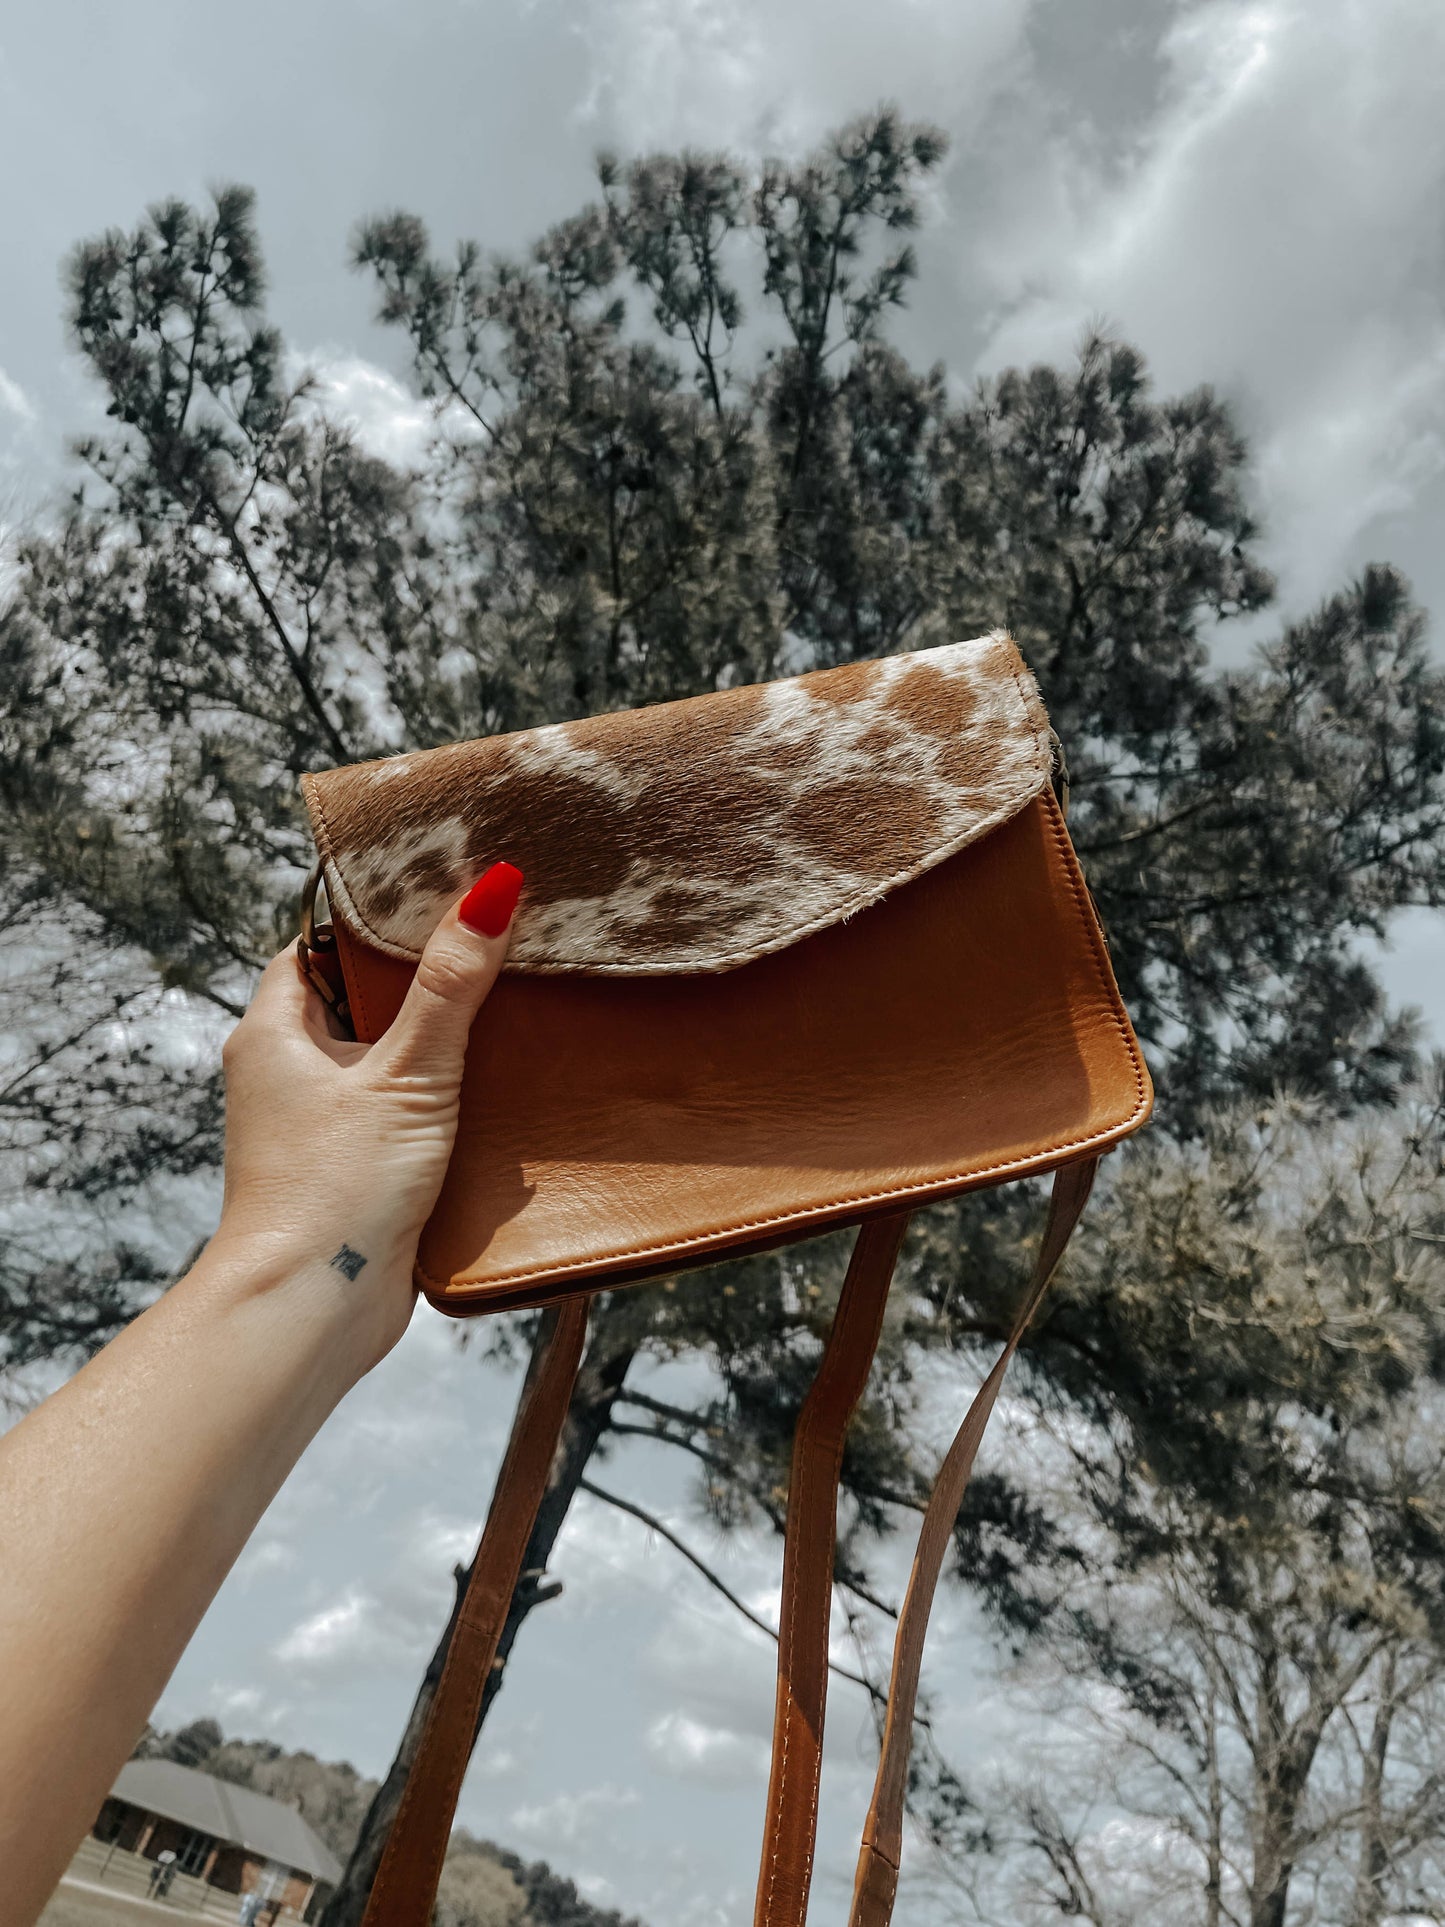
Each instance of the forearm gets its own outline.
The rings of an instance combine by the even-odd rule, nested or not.
[[[226,1046],[227,1128],[222,1229],[194,1270],[0,1443],[0,1927],[30,1927],[93,1819],[208,1605],[286,1475],[345,1391],[398,1341],[411,1315],[416,1241],[439,1192],[455,1136],[463,1062],[472,1024],[503,963],[522,873],[500,861],[435,926],[398,1016],[374,1045],[342,1038],[298,968],[294,944],[271,962]]]
[[[208,1605],[273,1496],[336,1402],[378,1354],[361,1295],[322,1253],[302,1262],[248,1258],[218,1240],[195,1269],[0,1442],[0,1863],[7,1871],[0,1898],[2,1926],[33,1920],[95,1815]]]

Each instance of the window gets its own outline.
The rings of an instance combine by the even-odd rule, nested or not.
[[[177,1852],[177,1867],[180,1872],[193,1875],[201,1875],[214,1843],[212,1837],[196,1830],[190,1830],[181,1842]]]

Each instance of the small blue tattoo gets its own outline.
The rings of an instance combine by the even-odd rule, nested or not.
[[[368,1261],[365,1256],[344,1243],[330,1261],[330,1267],[338,1270],[349,1280],[355,1280]]]

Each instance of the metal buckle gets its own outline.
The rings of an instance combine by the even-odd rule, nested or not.
[[[317,894],[324,881],[324,860],[319,858],[307,878],[302,890],[300,901],[300,942],[304,950],[318,950],[334,947],[335,937],[333,925],[329,921],[317,924],[315,912]]]
[[[297,942],[297,963],[305,981],[313,987],[343,1023],[350,1023],[349,1000],[343,995],[339,996],[326,975],[311,962],[314,953],[336,949],[335,927],[329,920],[317,922],[316,901],[318,890],[324,886],[323,861],[319,859],[308,876],[302,890],[299,909],[300,931]]]

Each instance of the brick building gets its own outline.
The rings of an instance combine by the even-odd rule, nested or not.
[[[176,1854],[176,1871],[200,1879],[220,1893],[240,1895],[254,1889],[292,1916],[314,1919],[343,1871],[338,1861],[294,1807],[170,1761],[138,1758],[125,1764],[91,1831],[96,1839],[153,1861],[167,1848]]]

